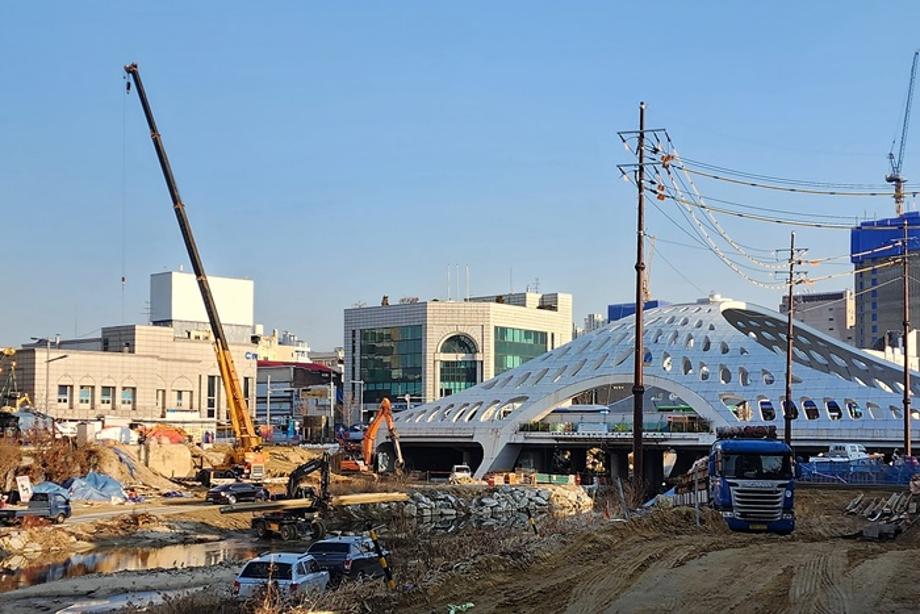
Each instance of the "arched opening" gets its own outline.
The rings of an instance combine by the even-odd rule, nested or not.
[[[831,421],[841,420],[843,416],[843,412],[837,402],[833,399],[825,398],[825,406],[828,417]]]
[[[480,364],[476,357],[477,347],[474,341],[469,336],[462,334],[455,334],[442,341],[439,351],[442,356],[439,362],[439,381],[438,385],[439,397],[445,397],[462,391],[479,383]]]
[[[753,413],[747,400],[739,396],[732,394],[723,394],[719,396],[724,406],[730,410],[737,420],[742,421],[751,421],[753,418]]]
[[[863,417],[863,412],[858,403],[858,402],[852,399],[845,399],[845,405],[849,414],[851,419],[859,419]]]
[[[767,421],[771,421],[775,420],[776,414],[775,409],[770,400],[765,398],[758,401],[758,402],[762,420]]]
[[[817,420],[819,417],[819,411],[815,402],[811,399],[806,397],[802,397],[801,401],[807,420]]]

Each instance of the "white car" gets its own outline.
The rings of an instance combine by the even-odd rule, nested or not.
[[[321,569],[313,556],[305,553],[279,552],[269,552],[247,562],[233,584],[232,592],[240,601],[256,597],[271,585],[275,585],[283,598],[291,598],[306,594],[323,592],[329,583],[329,572]]]
[[[461,465],[454,465],[448,480],[449,483],[453,484],[457,484],[464,480],[471,479],[472,473],[470,467],[467,465],[463,464]]]

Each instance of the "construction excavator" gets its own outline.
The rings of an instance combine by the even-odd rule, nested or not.
[[[252,479],[258,477],[264,472],[264,457],[261,452],[261,439],[257,433],[240,382],[232,356],[230,346],[218,314],[217,308],[179,191],[139,73],[138,65],[132,63],[123,68],[133,82],[145,116],[156,153],[172,202],[173,207],[206,311],[214,341],[214,347],[218,367],[228,403],[228,413],[236,441],[231,458],[231,466],[242,466]],[[127,92],[130,92],[131,81],[127,83]]]
[[[388,398],[384,398],[381,402],[375,415],[364,434],[361,444],[361,459],[346,458],[341,461],[340,469],[344,472],[362,472],[373,471],[375,467],[375,458],[374,451],[377,435],[381,426],[385,421],[391,439],[393,443],[396,456],[395,463],[395,470],[400,473],[404,468],[404,461],[401,449],[398,432],[395,423],[391,403]]]

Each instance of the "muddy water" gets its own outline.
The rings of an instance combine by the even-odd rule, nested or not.
[[[132,547],[120,547],[102,548],[53,562],[43,561],[17,567],[0,568],[0,593],[59,580],[97,573],[108,574],[121,571],[163,568],[167,569],[210,566],[228,562],[242,562],[267,551],[285,551],[304,552],[309,546],[310,541],[257,540],[245,534],[235,538],[213,542],[171,545],[152,548]],[[474,528],[521,528],[527,526],[527,515],[513,513],[491,518],[463,517],[427,521],[408,519],[404,522],[390,522],[380,527],[383,542],[390,531],[436,535],[442,533],[453,533]],[[366,527],[366,523],[333,524],[331,529],[347,533],[362,532]]]
[[[154,548],[107,548],[74,555],[66,559],[51,563],[39,562],[14,569],[0,569],[0,593],[57,580],[97,573],[111,573],[127,570],[139,570],[159,568],[174,568],[208,566],[230,561],[239,561],[251,558],[266,550],[271,549],[271,545],[241,538],[208,543],[172,545]]]

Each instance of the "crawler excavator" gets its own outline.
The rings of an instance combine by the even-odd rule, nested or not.
[[[395,463],[396,472],[400,472],[405,468],[398,433],[393,416],[391,401],[385,397],[380,404],[378,410],[364,434],[361,444],[362,459],[360,461],[352,458],[347,458],[341,461],[340,469],[344,471],[359,472],[381,470],[375,464],[375,456],[374,451],[377,435],[381,425],[385,422],[391,439],[393,443],[396,456]]]
[[[155,151],[172,201],[173,208],[196,279],[208,318],[213,337],[217,363],[226,396],[230,421],[236,440],[233,452],[231,465],[238,466],[243,465],[252,478],[260,477],[264,469],[264,458],[261,453],[261,439],[256,432],[234,363],[229,343],[218,314],[217,308],[180,194],[140,76],[138,66],[132,63],[123,68],[132,79],[146,119]],[[130,92],[130,81],[127,86]]]

